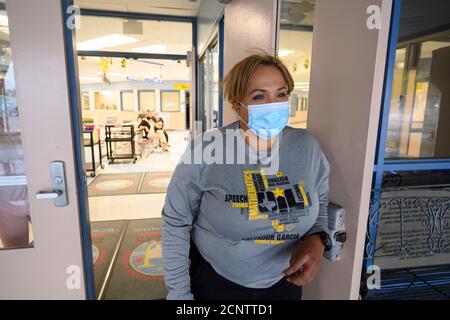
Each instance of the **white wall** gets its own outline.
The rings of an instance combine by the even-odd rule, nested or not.
[[[310,108],[308,112],[308,129],[318,138],[331,165],[330,186],[329,197],[331,201],[344,207],[346,211],[347,243],[345,244],[343,260],[334,264],[324,260],[315,282],[304,288],[304,299],[358,299],[370,197],[370,192],[377,137],[389,26],[392,0],[316,0],[310,87]],[[368,16],[366,12],[369,5],[382,6],[381,30],[368,30],[366,22]]]
[[[206,48],[208,42],[214,33],[217,26],[217,23],[223,13],[224,5],[216,0],[203,0],[200,5],[197,17],[197,49],[199,56]]]
[[[225,23],[224,56],[224,76],[234,65],[247,56],[253,53],[255,49],[261,49],[270,53],[274,51],[276,47],[276,34],[277,0],[235,0],[225,6]],[[223,124],[224,126],[238,119],[235,113],[231,108],[231,105],[226,101],[224,101],[223,110]]]
[[[173,90],[175,84],[188,82],[184,80],[170,80],[160,84],[128,81],[118,82],[113,82],[109,85],[101,83],[82,84],[80,87],[80,92],[88,92],[90,99],[90,111],[83,110],[83,117],[94,117],[98,120],[97,124],[102,126],[105,125],[107,116],[112,115],[117,116],[120,121],[136,121],[139,113],[140,113],[138,103],[138,90],[155,90],[155,111],[157,112],[164,113],[167,119],[166,128],[171,130],[180,129],[186,129],[185,119],[186,107],[185,90],[180,91],[180,112],[161,112],[161,90]],[[111,91],[115,93],[116,102],[117,106],[117,110],[95,110],[94,92],[98,92],[99,91]],[[135,111],[121,111],[121,91],[130,91],[131,89],[134,93],[135,97]]]

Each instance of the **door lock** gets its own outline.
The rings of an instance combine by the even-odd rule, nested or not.
[[[66,185],[65,177],[64,164],[62,161],[55,161],[50,163],[50,167],[52,182],[52,191],[39,191],[36,195],[36,199],[43,200],[49,199],[53,199],[54,205],[57,207],[64,207],[68,205]]]

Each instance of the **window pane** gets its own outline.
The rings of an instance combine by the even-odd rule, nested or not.
[[[98,91],[94,93],[95,110],[117,110],[117,98],[115,92],[111,91]]]
[[[133,111],[135,110],[134,95],[133,91],[123,91],[121,92],[121,96],[122,110],[125,111]]]
[[[180,54],[184,55],[192,48],[192,24],[185,22],[177,22],[146,20],[142,20],[118,18],[91,16],[81,16],[81,28],[77,30],[77,49],[80,51],[103,51],[126,52],[151,53],[158,54]]]
[[[156,110],[155,101],[155,92],[153,91],[139,91],[139,110],[142,111],[150,111],[154,112]]]
[[[450,127],[448,123],[450,119],[450,32],[447,37],[441,37],[428,41],[413,43],[404,48],[397,51],[388,128],[386,151],[386,158],[415,158],[450,157]]]
[[[33,243],[29,210],[29,206],[22,139],[19,110],[18,110],[16,90],[9,38],[8,18],[5,10],[0,10],[0,18],[2,22],[0,28],[1,49],[0,52],[0,83],[0,249],[7,249],[27,247],[32,247]]]
[[[166,112],[176,112],[180,111],[180,95],[179,91],[162,91],[161,94],[161,111]]]
[[[291,94],[291,117],[288,124],[294,127],[306,128],[310,74],[312,43],[312,29],[314,18],[314,8],[315,2],[314,0],[298,2],[298,1],[281,0],[281,12],[278,55],[286,65],[294,78],[295,86],[294,90]]]

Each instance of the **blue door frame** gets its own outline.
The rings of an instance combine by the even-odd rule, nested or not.
[[[373,172],[374,172],[372,196],[372,200],[376,200],[380,199],[382,190],[383,173],[393,171],[432,170],[443,170],[450,169],[450,158],[422,159],[415,159],[411,160],[403,159],[396,160],[390,159],[385,159],[385,149],[387,140],[387,136],[393,80],[397,45],[400,23],[400,18],[402,6],[402,0],[393,0],[389,38],[385,71],[380,119],[379,125],[377,147]],[[378,221],[378,202],[374,202],[374,206],[373,210],[374,214],[373,221]],[[377,228],[377,224],[370,224],[370,233],[376,236]],[[373,264],[373,259],[366,259],[364,262],[365,269]],[[376,239],[373,239],[373,243],[376,243]]]
[[[81,106],[79,88],[78,68],[76,50],[76,39],[74,30],[69,29],[66,24],[71,14],[68,13],[69,7],[73,5],[73,0],[62,0],[62,11],[64,26],[65,42],[69,89],[72,131],[74,140],[74,145],[75,165],[78,202],[79,210],[79,216],[82,244],[83,262],[86,297],[89,300],[95,300],[96,296],[95,289],[94,274],[90,225],[90,221],[88,209],[88,197],[86,179],[83,168],[84,159],[83,140],[83,135],[81,125]]]
[[[66,23],[73,13],[68,9],[74,5],[73,0],[62,0],[62,17],[63,15],[67,67],[68,71],[68,82],[70,93],[71,123],[74,142],[74,152],[76,163],[76,169],[77,199],[79,206],[79,213],[82,244],[83,262],[86,297],[90,301],[96,299],[92,250],[92,245],[90,227],[90,221],[88,207],[88,195],[86,183],[86,179],[83,168],[84,160],[83,140],[81,122],[81,105],[79,87],[78,67],[76,47],[76,35],[75,31],[67,27]],[[197,43],[197,18],[147,14],[124,12],[105,11],[95,10],[81,10],[81,14],[85,15],[109,17],[160,20],[182,22],[190,22],[192,25],[192,46],[196,49]],[[169,59],[182,60],[187,58],[183,55],[159,55],[132,53],[112,53],[122,57],[126,54],[126,57],[145,58]],[[87,55],[98,55],[100,52],[82,52]],[[198,64],[198,58],[196,55],[196,67]],[[197,88],[198,79],[195,79],[196,85]]]

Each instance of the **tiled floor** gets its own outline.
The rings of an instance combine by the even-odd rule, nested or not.
[[[138,194],[134,195],[95,197],[89,197],[89,203],[90,221],[97,221],[116,220],[125,219],[137,219],[161,217],[161,211],[163,207],[165,198],[165,194]],[[104,173],[144,172],[167,171],[173,171],[176,166],[188,143],[187,139],[187,131],[169,131],[169,141],[171,146],[169,152],[163,152],[158,149],[148,155],[144,158],[137,161],[136,164],[128,163],[105,165],[105,168],[98,171],[99,174]],[[92,182],[93,178],[88,177],[88,184]]]

